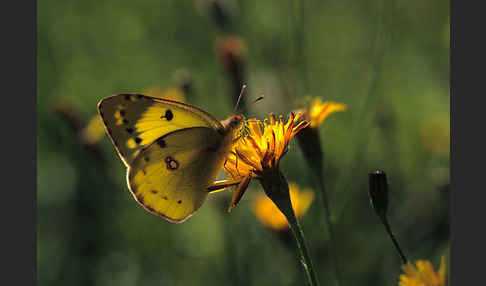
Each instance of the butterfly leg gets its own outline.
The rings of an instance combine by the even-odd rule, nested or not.
[[[235,153],[235,159],[236,157],[235,164],[236,170],[238,174],[238,176],[241,176],[240,172],[239,174],[238,163],[238,157]]]
[[[232,186],[238,185],[241,181],[241,180],[230,179],[228,180],[224,180],[216,181],[211,185],[208,187],[207,188],[207,189],[210,194],[225,190],[226,189]]]

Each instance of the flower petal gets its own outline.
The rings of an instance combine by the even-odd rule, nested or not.
[[[243,196],[251,181],[252,176],[250,175],[246,177],[245,177],[235,189],[233,193],[232,201],[228,209],[228,212],[231,212],[233,208],[237,205]]]

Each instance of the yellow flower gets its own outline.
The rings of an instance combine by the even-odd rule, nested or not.
[[[322,123],[326,117],[333,113],[340,111],[345,111],[347,108],[347,106],[343,104],[332,102],[327,101],[323,102],[321,98],[317,97],[312,101],[311,105],[310,110],[306,112],[305,116],[307,117],[310,122],[310,127],[314,128],[318,128]]]
[[[268,227],[279,231],[283,230],[287,230],[289,226],[286,218],[274,203],[264,194],[260,193],[254,203],[253,210],[256,216],[262,223]],[[298,218],[304,215],[314,198],[314,192],[310,189],[305,189],[301,192],[296,184],[289,183],[289,191],[292,204],[296,217]]]
[[[236,185],[229,211],[236,206],[247,188],[252,178],[257,178],[262,186],[264,192],[285,217],[296,240],[302,264],[309,285],[317,285],[318,281],[304,239],[302,230],[295,214],[290,195],[289,186],[285,177],[279,169],[279,162],[289,149],[290,140],[301,130],[310,124],[301,118],[301,113],[295,116],[292,112],[286,124],[281,115],[278,120],[270,113],[270,120],[261,122],[254,120],[246,120],[237,138],[233,144],[223,167],[230,178],[223,187],[228,187],[230,183]]]
[[[234,191],[232,201],[229,210],[236,206],[247,188],[252,178],[260,178],[265,170],[278,166],[280,160],[287,152],[290,141],[299,131],[307,126],[308,122],[301,120],[301,114],[294,115],[292,112],[286,124],[282,116],[277,120],[271,113],[269,119],[262,122],[255,119],[251,119],[246,121],[239,135],[227,157],[224,165],[224,169],[230,179],[225,181],[224,186],[237,185]]]
[[[450,119],[448,114],[440,114],[428,117],[423,120],[420,125],[419,133],[420,137],[420,141],[423,147],[428,151],[436,155],[449,154],[450,150]]]
[[[321,98],[317,97],[310,103],[310,109],[306,109],[302,110],[304,119],[310,123],[309,127],[302,130],[297,137],[300,148],[308,164],[310,164],[312,170],[319,176],[321,176],[323,169],[323,153],[321,141],[319,134],[319,127],[328,116],[334,112],[343,111],[347,109],[346,105],[338,103],[325,101],[323,103]]]
[[[104,135],[105,134],[105,130],[101,119],[99,116],[93,116],[90,120],[88,124],[81,130],[81,137],[84,142],[90,145],[92,145],[99,141]]]
[[[420,260],[416,262],[416,267],[409,263],[402,266],[405,273],[400,275],[399,286],[445,286],[446,281],[445,268],[445,257],[442,257],[440,267],[438,271],[439,272],[435,272],[431,263],[431,262],[424,260]]]

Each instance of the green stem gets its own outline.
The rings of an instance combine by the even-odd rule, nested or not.
[[[326,226],[329,232],[330,251],[333,260],[335,275],[335,283],[337,286],[341,286],[341,273],[339,267],[338,260],[336,252],[336,245],[333,227],[333,224],[331,218],[331,214],[328,202],[328,199],[324,184],[321,176],[317,174],[317,168],[314,175],[318,186],[321,192],[321,199],[323,206],[324,210],[324,214]]]
[[[323,179],[324,169],[324,152],[323,152],[318,129],[316,128],[306,127],[297,136],[298,143],[303,153],[314,180],[316,187],[321,192],[318,195],[321,201],[324,211],[324,219],[329,235],[329,250],[333,261],[335,274],[335,285],[340,286],[341,284],[341,277],[336,250],[336,246],[332,220],[331,219],[331,213],[328,201],[329,202],[325,188]]]
[[[386,216],[381,216],[383,217],[380,217],[385,227],[386,231],[393,243],[403,261],[404,265],[408,263],[408,259],[407,258],[401,249],[397,240],[392,232],[387,219]]]
[[[310,286],[315,286],[319,285],[315,271],[305,242],[305,238],[302,230],[293,210],[290,197],[288,184],[286,179],[277,167],[263,170],[259,180],[266,194],[286,217],[292,232],[296,240],[299,249],[300,261],[304,269],[307,281]]]
[[[305,241],[304,234],[300,225],[298,221],[295,216],[293,210],[290,215],[286,215],[290,228],[297,242],[298,247],[301,258],[301,263],[304,269],[307,279],[309,285],[319,285],[316,274],[314,271],[312,263]]]

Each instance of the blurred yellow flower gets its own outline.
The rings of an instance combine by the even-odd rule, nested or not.
[[[339,111],[343,111],[347,109],[346,105],[327,101],[323,102],[321,98],[317,97],[312,100],[309,109],[300,109],[303,114],[303,119],[310,122],[310,126],[301,131],[297,137],[300,148],[303,153],[304,157],[314,173],[321,177],[323,170],[323,153],[321,140],[319,134],[319,127],[327,117],[331,114]]]
[[[425,149],[434,154],[440,155],[441,154],[448,154],[450,150],[450,119],[448,114],[441,114],[432,116],[426,118],[421,122],[419,131],[421,144]]]
[[[254,203],[253,207],[253,211],[257,218],[265,225],[270,228],[277,230],[287,230],[289,226],[285,217],[275,204],[264,194],[260,193]],[[292,183],[289,183],[289,191],[293,209],[297,218],[303,216],[308,209],[314,198],[314,192],[310,189],[305,189],[301,192],[296,184]]]
[[[446,281],[445,268],[446,266],[445,257],[442,257],[440,267],[437,273],[434,271],[433,266],[430,261],[424,260],[420,260],[416,262],[416,267],[409,263],[401,267],[405,273],[400,275],[399,286],[445,286]]]
[[[230,179],[221,182],[220,186],[224,186],[237,185],[234,191],[232,201],[229,210],[235,207],[245,192],[252,178],[256,178],[261,177],[264,170],[278,166],[280,160],[287,152],[290,141],[299,131],[307,126],[308,122],[301,120],[301,114],[291,114],[286,124],[282,116],[280,116],[278,121],[273,114],[270,114],[269,119],[262,122],[255,119],[250,119],[245,122],[225,161],[224,169]]]
[[[316,97],[311,103],[310,110],[304,112],[305,117],[307,117],[310,122],[310,127],[314,128],[318,128],[327,117],[331,114],[340,111],[345,111],[347,108],[347,106],[343,104],[328,101],[322,102],[322,98]]]
[[[93,116],[90,120],[88,124],[81,130],[81,137],[84,142],[90,145],[92,145],[99,141],[104,135],[105,134],[105,130],[101,119],[99,116]]]
[[[94,115],[90,120],[88,124],[82,129],[81,134],[81,139],[86,143],[90,145],[97,143],[105,134],[105,130],[101,119],[98,115]],[[157,88],[150,88],[143,91],[142,94],[158,98],[164,99],[168,99],[177,101],[184,102],[184,94],[180,89],[176,88],[168,88],[164,90]]]

